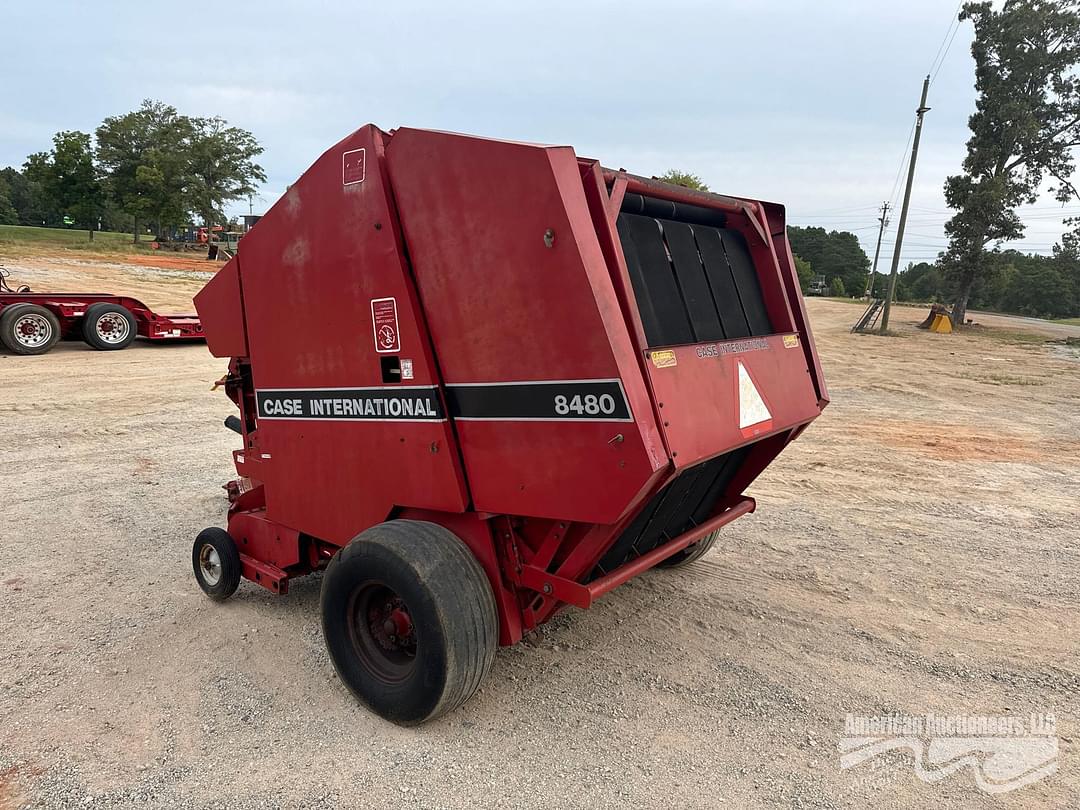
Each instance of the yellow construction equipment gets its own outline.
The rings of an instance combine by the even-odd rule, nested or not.
[[[929,327],[929,331],[939,333],[947,334],[952,332],[951,318],[946,314],[936,313]]]

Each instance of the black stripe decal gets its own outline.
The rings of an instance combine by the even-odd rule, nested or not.
[[[464,420],[509,421],[632,421],[632,416],[620,379],[608,380],[572,380],[469,384],[450,384],[446,386],[447,406],[452,418]]]
[[[256,391],[259,418],[271,420],[361,421],[443,421],[446,417],[435,387],[394,387],[323,389],[269,389]]]

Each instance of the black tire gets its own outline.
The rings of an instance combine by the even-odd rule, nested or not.
[[[228,598],[236,591],[240,581],[242,569],[239,552],[235,543],[226,531],[215,526],[201,531],[193,544],[192,561],[195,577],[200,587],[212,600],[223,601]]]
[[[122,305],[106,303],[95,303],[88,307],[82,321],[82,334],[85,342],[95,349],[102,350],[117,350],[124,349],[132,343],[137,333],[137,325],[133,314]]]
[[[472,696],[492,665],[498,641],[498,622],[494,598],[487,576],[468,547],[449,530],[428,522],[396,520],[374,526],[360,534],[335,556],[327,568],[320,593],[324,638],[335,669],[344,684],[360,700],[385,719],[403,725],[416,725],[457,708]]]
[[[45,307],[28,303],[6,306],[0,314],[0,342],[13,353],[20,355],[33,355],[42,354],[54,347],[61,337],[61,329],[59,321],[55,315]]]
[[[664,560],[658,563],[658,567],[677,568],[687,565],[701,558],[711,549],[719,534],[719,529]]]

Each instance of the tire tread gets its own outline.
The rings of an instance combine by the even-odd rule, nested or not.
[[[475,556],[462,540],[445,527],[430,522],[413,520],[393,520],[378,525],[360,534],[336,555],[332,568],[364,554],[369,544],[379,545],[407,563],[429,593],[441,620],[446,640],[446,670],[442,693],[425,716],[397,720],[406,725],[416,725],[451,711],[465,703],[477,690],[493,664],[498,641],[498,620],[494,596],[486,574]],[[333,575],[328,567],[326,580]]]

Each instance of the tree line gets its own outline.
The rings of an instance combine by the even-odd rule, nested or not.
[[[1027,254],[1012,249],[994,252],[968,292],[967,309],[979,309],[1041,318],[1060,319],[1080,316],[1080,257],[1061,250],[1050,256]],[[956,288],[950,269],[940,262],[912,264],[898,276],[898,300],[948,303],[955,300]]]
[[[1077,233],[1067,234],[1054,257],[1024,257],[1014,251],[1001,250],[1001,245],[1022,238],[1025,230],[1016,208],[1036,201],[1046,185],[1061,204],[1080,199],[1072,178],[1075,170],[1074,149],[1080,145],[1080,77],[1075,70],[1080,62],[1080,2],[1076,0],[1007,0],[996,10],[991,2],[966,2],[959,19],[973,21],[975,34],[971,49],[975,64],[976,111],[969,120],[970,136],[961,173],[948,178],[945,184],[946,203],[957,212],[945,226],[950,245],[936,264],[952,307],[953,324],[963,325],[968,306],[989,301],[1008,302],[1008,312],[1016,309],[1076,313],[1075,276]],[[1038,284],[1041,290],[1022,290],[1022,283]],[[1059,292],[1066,299],[1056,304],[1052,300]]]
[[[88,230],[91,239],[95,230],[131,230],[134,242],[147,227],[160,236],[196,220],[208,225],[225,221],[224,206],[253,194],[266,175],[255,160],[264,150],[250,132],[230,125],[221,117],[190,117],[161,102],[146,99],[137,110],[106,118],[93,133],[62,131],[53,136],[52,149],[29,155],[21,170],[10,167],[0,170],[0,224],[42,225],[48,227],[72,226]]]
[[[1080,247],[1073,240],[1065,239],[1052,256],[1027,254],[1014,250],[998,250],[987,252],[986,265],[967,292],[969,308],[1045,318],[1080,317]],[[871,263],[853,233],[827,230],[823,228],[790,226],[788,234],[804,294],[817,276],[824,276],[830,295],[860,297],[866,288]],[[895,300],[922,303],[952,303],[957,295],[957,279],[951,274],[945,253],[937,262],[912,263],[898,274]],[[881,298],[887,293],[888,274],[879,272],[874,275],[871,296]]]

